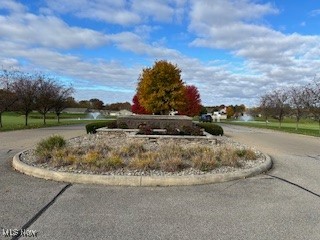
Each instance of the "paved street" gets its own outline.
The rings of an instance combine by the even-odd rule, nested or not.
[[[186,187],[110,187],[95,185],[67,184],[33,178],[13,171],[10,165],[12,157],[18,151],[30,147],[43,137],[56,133],[61,133],[69,138],[84,133],[84,126],[71,126],[3,133],[0,133],[0,229],[20,229],[25,225],[30,230],[37,231],[37,239],[229,239],[320,239],[320,138],[310,137],[242,127],[223,125],[226,134],[236,140],[257,148],[272,156],[275,166],[270,172],[256,177],[225,183]],[[0,238],[9,240],[0,231]]]

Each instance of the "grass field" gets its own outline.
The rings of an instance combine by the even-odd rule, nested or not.
[[[25,129],[29,129],[45,127],[64,125],[79,124],[85,124],[89,123],[100,120],[88,119],[88,114],[74,114],[62,113],[60,117],[60,123],[58,123],[57,118],[55,114],[49,113],[46,119],[46,125],[44,125],[42,117],[39,113],[33,112],[29,115],[28,122],[28,126],[25,126],[25,116],[18,113],[12,112],[5,112],[2,116],[2,122],[3,126],[0,131],[8,131]],[[115,119],[115,117],[110,117],[110,119]]]
[[[318,122],[309,120],[302,120],[299,124],[298,130],[296,130],[296,124],[294,120],[289,118],[284,120],[281,125],[281,128],[279,128],[279,122],[276,120],[269,120],[267,124],[265,120],[264,120],[257,118],[252,121],[227,121],[224,123],[239,125],[251,127],[261,128],[287,132],[301,134],[320,137],[320,135]]]

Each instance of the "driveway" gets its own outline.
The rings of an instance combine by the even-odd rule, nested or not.
[[[2,234],[26,227],[29,231],[24,231],[25,237],[19,239],[30,239],[35,230],[38,239],[229,239],[320,239],[320,185],[320,139],[311,137],[225,125],[225,133],[236,140],[255,147],[271,155],[276,167],[266,174],[251,178],[225,183],[187,187],[110,187],[95,185],[67,184],[33,178],[13,171],[10,164],[13,155],[23,149],[30,147],[43,137],[56,133],[71,137],[84,133],[84,126],[71,126],[0,133],[0,229],[0,239],[10,239]]]

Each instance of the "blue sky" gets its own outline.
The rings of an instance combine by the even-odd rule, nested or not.
[[[182,78],[186,84],[198,87],[204,105],[243,104],[253,106],[258,104],[259,96],[269,90],[294,85],[299,86],[318,78],[320,66],[320,2],[316,0],[294,1],[288,0],[98,0],[0,0],[0,65],[4,68],[17,68],[28,72],[39,71],[56,76],[61,83],[70,84],[76,89],[74,95],[77,100],[99,98],[106,103],[131,101],[136,89],[137,80],[143,68],[152,66],[156,60],[167,60],[177,65],[182,71]]]

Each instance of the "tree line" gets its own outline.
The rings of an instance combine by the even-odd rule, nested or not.
[[[0,76],[0,127],[2,127],[2,114],[6,111],[18,111],[25,115],[25,125],[28,126],[28,116],[32,111],[37,110],[43,117],[43,123],[46,124],[46,116],[49,111],[53,111],[56,115],[59,123],[60,121],[60,115],[63,109],[65,109],[67,105],[67,101],[73,92],[73,88],[64,86],[60,84],[52,77],[39,73],[32,74],[13,70],[2,70]]]
[[[296,124],[296,129],[300,128],[299,127],[299,123],[302,118],[309,118],[313,119],[319,123],[319,132],[320,130],[320,84],[319,80],[313,80],[312,82],[304,86],[298,87],[294,87],[294,86],[281,89],[276,89],[261,96],[260,99],[260,103],[258,111],[260,111],[265,118],[267,123],[269,117],[273,117],[279,121],[279,125],[280,129],[284,118],[287,117],[291,117],[295,118]]]
[[[97,98],[93,98],[88,100],[83,100],[77,101],[72,97],[71,97],[67,99],[68,105],[68,107],[73,108],[85,108],[90,109],[101,110],[116,111],[125,110],[123,109],[130,111],[131,109],[131,104],[128,102],[118,102],[114,103],[106,104],[101,100]]]

